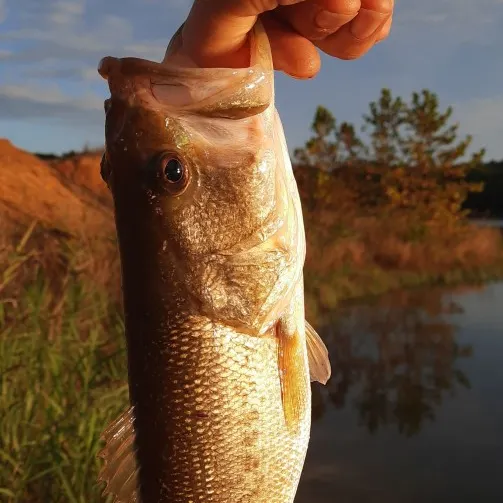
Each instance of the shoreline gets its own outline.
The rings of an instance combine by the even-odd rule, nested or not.
[[[426,273],[422,274],[416,271],[389,271],[377,268],[371,269],[362,268],[358,273],[357,279],[350,274],[342,275],[335,279],[309,278],[307,273],[305,282],[306,312],[319,313],[335,309],[340,305],[351,302],[363,302],[394,292],[430,288],[447,288],[461,286],[478,286],[503,281],[503,255],[497,263],[486,266],[469,269],[458,267],[439,273]]]

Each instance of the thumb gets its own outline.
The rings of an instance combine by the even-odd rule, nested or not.
[[[182,32],[182,51],[199,66],[212,67],[245,67],[249,65],[249,58],[248,35],[260,14],[274,9],[280,5],[289,5],[302,2],[306,0],[195,0]]]

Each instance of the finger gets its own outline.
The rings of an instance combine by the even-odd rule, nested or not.
[[[273,59],[274,68],[284,72],[293,77],[300,79],[306,79],[314,77],[320,70],[321,63],[319,53],[313,43],[301,35],[291,30],[292,29],[270,13],[260,16],[269,37]]]
[[[249,50],[247,40],[247,36],[255,23],[258,15],[276,8],[280,5],[290,5],[306,0],[195,0],[183,29],[183,51],[200,66],[208,66],[244,67],[249,65]]]
[[[393,0],[362,0],[362,6],[357,16],[349,23],[340,28],[336,33],[322,40],[315,41],[315,45],[324,52],[332,56],[347,60],[359,58],[364,54],[374,45],[381,30],[391,17],[393,10]]]
[[[277,10],[279,16],[286,21],[298,32],[310,40],[315,40],[324,38],[334,33],[341,27],[356,17],[361,6],[361,0],[313,0],[286,7],[279,7]]]
[[[389,36],[391,29],[393,20],[391,16],[381,29],[377,37],[376,42],[380,42],[387,38]]]

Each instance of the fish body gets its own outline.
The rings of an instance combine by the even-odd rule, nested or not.
[[[106,149],[101,172],[113,195],[121,261],[131,407],[105,430],[104,466],[100,474],[115,502],[170,503],[291,503],[294,498],[308,446],[311,408],[310,377],[325,383],[330,373],[326,348],[304,317],[303,276],[305,241],[301,205],[280,120],[274,105],[273,69],[269,43],[260,23],[251,36],[251,66],[243,69],[200,69],[177,57],[175,39],[162,64],[133,58],[101,60],[100,73],[108,81],[112,97],[106,102]]]

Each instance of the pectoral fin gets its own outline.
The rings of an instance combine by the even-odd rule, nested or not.
[[[289,334],[282,322],[278,322],[277,326],[278,348],[278,362],[280,378],[283,408],[287,427],[290,431],[297,432],[301,425],[304,416],[308,411],[308,401],[309,385],[306,381],[307,371],[305,361],[303,342],[297,331]]]
[[[131,407],[113,421],[103,433],[101,437],[105,444],[98,456],[104,459],[104,465],[100,471],[98,481],[104,481],[107,485],[103,492],[104,497],[109,494],[114,498],[112,503],[140,503],[140,498],[138,488],[137,466],[134,448],[135,433],[133,427],[134,417],[133,408]]]
[[[309,365],[311,381],[317,381],[325,385],[331,376],[331,367],[329,359],[328,351],[323,341],[313,327],[305,320],[306,338],[307,348]]]

